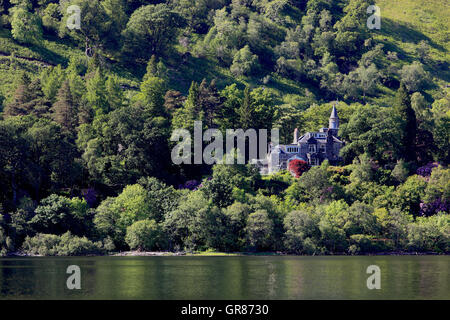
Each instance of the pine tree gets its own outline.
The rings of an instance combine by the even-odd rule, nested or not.
[[[165,95],[164,100],[164,105],[165,109],[168,114],[172,114],[175,110],[182,108],[184,103],[185,99],[181,92],[173,90],[168,90]]]
[[[197,120],[202,121],[204,116],[201,109],[199,101],[200,99],[200,88],[198,83],[196,82],[192,82],[185,105],[184,109],[185,109],[188,119],[192,121]]]
[[[249,87],[247,86],[244,91],[244,96],[242,104],[238,111],[240,127],[245,130],[246,130],[253,127],[254,110],[253,108],[251,96]]]
[[[416,150],[415,145],[416,141],[417,127],[416,116],[414,111],[411,105],[411,100],[405,85],[402,82],[396,96],[395,110],[401,122],[402,140],[401,138],[403,149],[404,157],[406,161],[414,161],[416,158],[415,152]]]
[[[110,110],[110,108],[107,97],[106,82],[105,78],[98,67],[95,73],[87,82],[87,92],[86,96],[87,100],[95,112],[96,115],[107,114]]]
[[[56,101],[52,108],[53,112],[53,116],[54,120],[62,126],[62,127],[70,132],[73,132],[76,126],[78,121],[77,114],[77,109],[72,98],[72,94],[70,90],[69,80],[65,80],[58,92],[56,97]]]
[[[23,115],[28,114],[30,110],[28,110],[26,104],[33,100],[33,95],[30,89],[31,81],[28,75],[24,71],[19,77],[17,83],[16,89],[12,101],[5,107],[5,116],[10,116]]]
[[[156,76],[157,72],[157,67],[156,56],[154,55],[153,54],[148,62],[146,69],[146,73],[143,78],[143,81],[146,81],[148,78]]]
[[[119,108],[123,105],[124,97],[123,92],[118,79],[117,76],[109,76],[106,82],[107,98],[110,108],[114,110]]]
[[[205,117],[206,124],[210,129],[215,125],[214,120],[215,120],[219,110],[223,104],[223,100],[221,96],[220,96],[216,87],[215,80],[211,80],[209,86],[204,78],[199,88],[199,99],[198,103]]]

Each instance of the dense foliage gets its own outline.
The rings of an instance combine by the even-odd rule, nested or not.
[[[0,255],[21,251],[29,254],[48,255],[101,254],[117,250],[166,250],[279,251],[300,254],[360,254],[384,251],[429,251],[448,253],[450,249],[450,98],[448,88],[448,41],[442,40],[441,29],[448,30],[435,16],[432,39],[409,25],[383,17],[382,30],[369,30],[366,26],[368,0],[253,1],[249,0],[70,0],[81,9],[81,30],[66,28],[68,0],[0,0]],[[261,177],[256,166],[235,164],[174,165],[171,160],[171,132],[182,127],[192,132],[194,121],[201,120],[205,129],[280,129],[282,143],[291,142],[294,129],[304,132],[325,126],[334,100],[339,100],[340,135],[344,143],[341,166],[331,166],[326,162],[314,168],[294,159],[288,171]]]

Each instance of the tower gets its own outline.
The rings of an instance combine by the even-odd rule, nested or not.
[[[329,120],[329,130],[332,131],[333,135],[337,136],[339,127],[339,118],[337,112],[336,106],[334,104],[333,106]]]

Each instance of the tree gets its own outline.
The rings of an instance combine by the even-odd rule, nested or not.
[[[80,225],[84,222],[73,215],[72,211],[71,202],[68,198],[54,194],[53,194],[42,200],[39,205],[35,210],[35,214],[31,220],[30,223],[33,229],[37,232],[55,234],[60,235],[70,230],[73,232],[77,231],[80,232]]]
[[[366,152],[373,160],[378,161],[390,162],[394,159],[398,159],[405,156],[401,149],[401,139],[402,133],[400,125],[401,121],[398,115],[393,114],[392,109],[384,108],[377,108],[370,106],[362,106],[354,111],[346,125],[341,130],[341,137],[347,141],[346,145],[341,150],[341,155],[345,161],[349,162],[355,157]]]
[[[345,53],[358,51],[367,35],[366,25],[367,13],[366,15],[367,3],[365,0],[350,0],[343,10],[345,14],[334,26],[336,30],[336,45],[340,52],[345,55]],[[348,54],[346,59],[349,59]]]
[[[229,223],[228,230],[230,239],[229,244],[229,248],[226,250],[233,251],[237,251],[243,249],[245,246],[246,236],[245,229],[248,217],[251,212],[251,207],[247,204],[238,202],[234,202],[234,203],[223,210],[224,215],[227,217],[228,225]]]
[[[324,199],[321,197],[330,198],[334,196],[333,185],[329,180],[330,176],[330,172],[328,172],[328,168],[329,164],[327,161],[324,161],[321,166],[317,166],[313,167],[309,170],[301,175],[298,182],[300,186],[307,196],[309,200],[317,199],[315,200]]]
[[[28,1],[25,1],[24,4],[18,5],[11,9],[12,14],[11,19],[11,25],[12,29],[11,32],[14,39],[22,43],[38,44],[42,37],[42,29],[41,20],[39,16],[30,12],[31,4],[27,5]]]
[[[169,238],[169,248],[177,250],[185,248],[191,250],[204,246],[205,242],[205,230],[203,224],[201,223],[202,219],[208,215],[208,211],[211,211],[211,206],[208,200],[201,191],[194,191],[187,194],[181,199],[177,208],[166,215],[163,224],[164,229]]]
[[[215,122],[218,114],[223,104],[223,98],[219,94],[217,89],[215,80],[211,80],[210,84],[208,85],[205,78],[200,85],[199,89],[199,93],[198,102],[204,114],[207,127],[211,128],[215,126]]]
[[[252,99],[250,93],[250,88],[247,86],[244,91],[244,95],[240,108],[236,111],[239,116],[239,120],[240,126],[243,130],[247,130],[253,127],[254,127],[255,122],[253,121],[254,119],[254,113],[255,113],[253,104]]]
[[[258,65],[258,57],[251,52],[250,47],[247,45],[241,49],[234,54],[233,62],[230,68],[232,74],[237,77],[245,75],[251,75],[256,69]]]
[[[315,254],[318,250],[317,243],[320,238],[320,231],[319,231],[317,218],[304,211],[292,211],[284,218],[284,228],[286,229],[285,236],[285,246],[287,251],[299,254]]]
[[[268,250],[272,249],[273,223],[271,219],[270,219],[266,210],[259,210],[255,212],[250,214],[247,221],[246,231],[247,237],[247,244],[251,249],[259,251]]]
[[[32,83],[30,77],[24,72],[19,75],[17,82],[16,90],[15,90],[12,101],[6,105],[4,112],[6,116],[10,116],[23,115],[29,114],[32,110],[32,101],[37,98],[36,94],[32,89]]]
[[[42,90],[45,94],[46,98],[53,102],[54,102],[59,89],[64,82],[66,75],[60,64],[56,67],[52,68],[47,68],[43,70],[40,76],[42,86]]]
[[[153,116],[165,116],[164,101],[164,96],[166,92],[166,83],[163,79],[156,77],[150,77],[142,83],[140,88],[141,92],[137,95],[136,99],[141,102],[142,102],[146,111]]]
[[[329,205],[325,207],[324,212],[320,213],[320,218],[319,227],[321,234],[322,242],[326,249],[333,253],[343,252],[347,249],[348,245],[348,241],[346,239],[346,233],[344,229],[345,222],[346,224],[345,214],[348,209],[348,205],[342,200],[337,201],[332,201]],[[320,210],[322,208],[317,208]]]
[[[166,214],[176,209],[179,203],[180,199],[180,193],[171,186],[169,186],[164,183],[153,177],[148,177],[139,179],[138,183],[144,187],[147,192],[147,200],[151,205],[151,216],[158,222],[162,221]]]
[[[417,218],[416,222],[408,225],[408,245],[409,250],[420,251],[431,251],[435,252],[448,253],[450,249],[449,245],[450,241],[449,215],[444,215],[442,214],[429,217],[421,217]]]
[[[146,62],[153,54],[158,55],[165,54],[169,46],[176,38],[178,27],[182,26],[183,19],[180,15],[173,11],[165,4],[151,5],[143,6],[133,12],[122,35],[124,40],[123,53],[137,59],[144,59]]]
[[[433,139],[437,147],[437,151],[435,153],[435,159],[436,159],[445,163],[450,163],[450,132],[448,128],[450,124],[450,103],[449,99],[444,98],[434,102],[431,110],[433,115],[434,125],[432,129]]]
[[[426,181],[420,176],[416,175],[411,175],[405,182],[405,183],[399,186],[396,191],[396,204],[405,212],[415,217],[419,216],[421,199],[424,198],[427,185]]]
[[[202,121],[204,118],[204,114],[201,109],[199,103],[199,98],[200,94],[198,82],[193,81],[190,86],[188,96],[184,104],[183,108],[178,109],[173,116],[172,123],[172,127],[176,129],[187,129],[192,131],[194,126],[194,121]]]
[[[145,251],[158,250],[164,249],[163,236],[160,226],[153,220],[146,219],[144,220],[138,221],[129,226],[126,233],[125,240],[131,250]]]
[[[176,110],[180,109],[182,108],[185,101],[185,97],[183,96],[181,92],[173,90],[168,90],[165,95],[164,98],[164,104],[165,112],[170,115],[174,114]]]
[[[54,120],[62,126],[66,130],[73,133],[75,128],[77,125],[77,108],[72,98],[72,94],[70,90],[69,82],[70,81],[66,80],[58,91],[56,102],[53,106],[53,116]]]
[[[428,81],[428,73],[424,70],[423,65],[419,62],[415,61],[410,65],[404,65],[400,71],[401,80],[405,85],[407,90],[411,92],[412,91],[418,91],[422,89],[424,84]]]
[[[96,56],[103,50],[116,43],[118,36],[117,32],[113,32],[117,25],[116,23],[112,23],[112,20],[118,19],[121,15],[120,11],[113,12],[110,18],[100,0],[77,0],[69,2],[63,2],[61,10],[63,14],[63,18],[61,22],[59,33],[61,37],[68,34],[76,40],[85,45],[85,54],[91,57]],[[72,5],[78,5],[81,11],[80,14],[80,29],[69,30],[67,27],[67,23],[71,13],[67,12],[68,7]]]
[[[367,67],[361,66],[356,69],[358,76],[360,84],[360,89],[362,90],[363,94],[363,98],[365,101],[366,94],[373,94],[377,86],[379,78],[379,73],[375,65],[376,64],[371,64],[371,65]]]
[[[396,111],[399,117],[401,133],[401,144],[403,152],[402,154],[407,161],[412,161],[416,159],[415,155],[415,147],[417,131],[417,127],[416,116],[414,110],[412,109],[410,97],[406,89],[406,86],[402,83],[396,95],[395,111]]]
[[[59,24],[62,16],[59,11],[59,5],[55,3],[49,3],[43,12],[42,20],[42,24],[46,31],[49,31],[53,33],[57,33],[59,28]]]
[[[391,175],[396,179],[398,183],[402,183],[405,182],[409,175],[410,170],[409,166],[405,163],[403,159],[400,159],[397,163],[392,171]]]
[[[450,169],[446,168],[442,166],[438,166],[432,170],[430,178],[426,188],[424,198],[425,202],[431,202],[434,200],[439,199],[443,202],[450,202]]]
[[[118,77],[114,75],[110,75],[107,79],[105,84],[107,95],[107,101],[109,105],[110,109],[114,110],[119,108],[123,106],[124,102],[124,96],[123,91],[120,85]]]
[[[86,98],[88,102],[92,107],[96,115],[100,115],[108,113],[110,110],[110,106],[108,102],[108,93],[106,87],[106,80],[101,70],[97,68],[95,72],[87,81],[87,89]]]
[[[122,192],[115,198],[108,198],[102,202],[96,210],[96,214],[94,219],[94,223],[96,227],[103,236],[111,236],[118,247],[123,247],[127,228],[134,224],[135,222],[147,219],[151,219],[155,218],[152,213],[152,206],[148,199],[146,190],[140,185],[136,184],[125,187]]]
[[[302,174],[308,170],[309,170],[309,166],[307,162],[302,160],[295,159],[289,162],[289,171],[297,178],[299,178]]]

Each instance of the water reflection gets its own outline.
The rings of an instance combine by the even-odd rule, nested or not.
[[[0,299],[6,299],[450,299],[449,270],[450,256],[420,256],[334,257],[271,257],[85,257],[63,258],[10,258],[0,259]],[[67,290],[66,285],[67,276],[66,269],[72,263],[81,267],[82,290]],[[367,267],[373,264],[381,267],[381,290],[368,290],[365,282],[369,276],[366,272]]]

